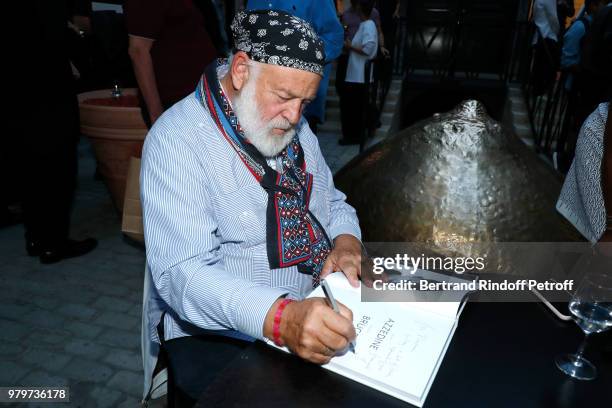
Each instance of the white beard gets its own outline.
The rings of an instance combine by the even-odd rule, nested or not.
[[[248,141],[266,158],[274,157],[280,153],[291,141],[295,134],[295,128],[285,119],[281,117],[272,120],[266,123],[262,119],[256,100],[256,76],[252,76],[247,82],[239,94],[235,96],[232,102],[233,108],[240,124]],[[283,135],[275,135],[271,132],[274,128],[287,130]]]

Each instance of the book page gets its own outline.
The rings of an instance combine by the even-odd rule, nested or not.
[[[359,288],[351,288],[343,274],[332,274],[327,279],[337,300],[351,309],[353,313],[353,321],[357,334],[355,354],[349,351],[342,355],[335,357],[325,367],[341,374],[347,374],[358,381],[367,379],[378,389],[392,388],[395,393],[408,394],[419,400],[427,390],[432,376],[445,349],[447,341],[455,324],[455,319],[448,318],[416,308],[407,308],[399,303],[361,303]],[[309,297],[324,297],[321,289],[317,289]]]

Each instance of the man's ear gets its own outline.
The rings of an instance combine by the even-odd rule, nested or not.
[[[249,67],[250,59],[246,53],[242,51],[238,51],[233,57],[232,62],[230,69],[232,85],[235,90],[240,90],[244,85],[248,79],[249,73]]]

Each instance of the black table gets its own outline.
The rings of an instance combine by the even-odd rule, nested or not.
[[[473,407],[612,408],[612,331],[591,336],[585,355],[598,368],[598,378],[593,381],[578,381],[567,376],[555,367],[554,359],[559,353],[576,351],[584,335],[575,323],[558,321],[543,305],[533,303],[471,303],[466,305],[451,343],[426,400],[424,408]],[[413,406],[297,358],[273,349],[262,343],[256,342],[235,359],[202,394],[197,407],[223,406],[228,407],[369,407],[410,407]]]

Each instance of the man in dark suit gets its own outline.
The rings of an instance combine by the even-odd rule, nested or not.
[[[98,242],[90,238],[81,241],[69,240],[70,211],[76,184],[77,166],[77,146],[79,135],[79,120],[74,78],[69,57],[71,32],[68,23],[72,18],[67,2],[51,2],[40,0],[18,3],[18,14],[29,23],[16,37],[15,59],[12,65],[15,70],[10,79],[20,86],[11,104],[15,112],[10,116],[16,123],[14,134],[3,138],[3,153],[7,156],[4,161],[13,163],[15,167],[8,177],[17,177],[23,211],[27,253],[32,256],[39,256],[42,263],[54,263],[70,257],[83,255],[94,249]]]

